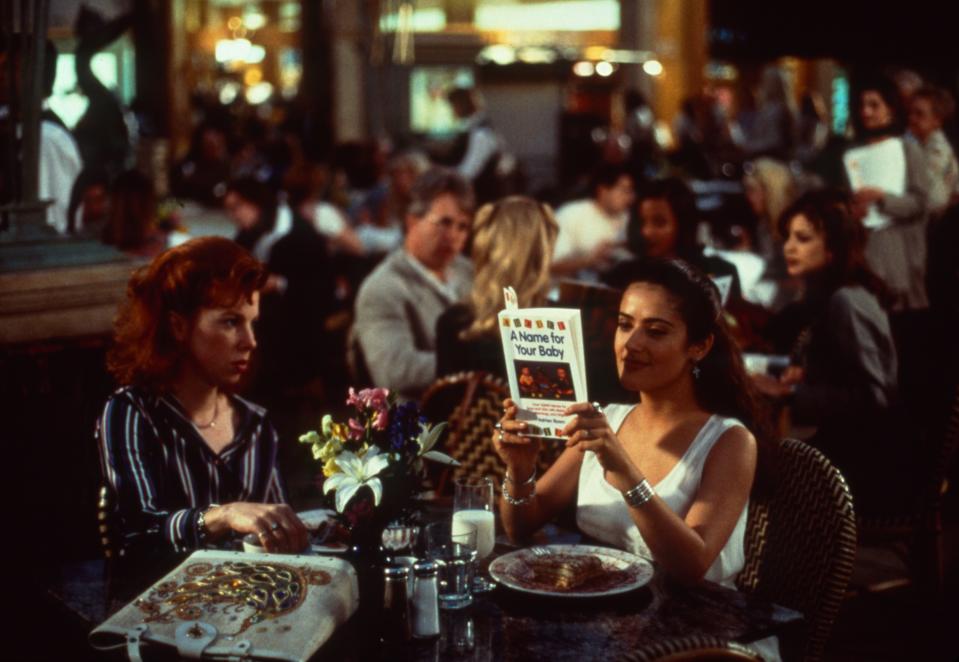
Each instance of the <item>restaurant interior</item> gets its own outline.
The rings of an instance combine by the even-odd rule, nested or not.
[[[470,128],[453,102],[452,90],[468,90],[495,131],[504,194],[524,195],[556,210],[562,238],[563,206],[594,195],[593,176],[610,163],[626,172],[640,197],[647,183],[670,177],[682,180],[696,199],[696,242],[705,253],[734,265],[742,305],[727,309],[746,361],[777,355],[789,363],[790,344],[777,343],[765,322],[798,295],[797,283],[785,276],[781,238],[767,230],[801,193],[837,183],[846,187],[843,152],[861,129],[857,114],[860,80],[879,70],[901,87],[959,95],[959,44],[944,6],[922,1],[768,3],[759,0],[4,0],[1,5],[0,382],[14,615],[0,640],[0,660],[122,659],[122,652],[93,650],[87,635],[113,613],[105,588],[111,548],[104,533],[104,474],[97,427],[105,402],[121,386],[107,367],[118,307],[127,297],[131,274],[167,249],[201,236],[240,239],[228,205],[241,177],[287,189],[296,174],[295,195],[309,198],[328,256],[321,296],[289,326],[314,325],[299,330],[282,359],[295,364],[308,350],[295,344],[304,337],[318,355],[310,373],[298,381],[255,363],[248,397],[266,407],[279,436],[277,462],[296,511],[332,507],[318,452],[298,442],[326,413],[346,422],[350,387],[381,386],[352,357],[355,306],[363,282],[384,258],[373,214],[393,203],[391,188],[403,167],[456,166]],[[929,279],[938,260],[938,299],[931,284],[926,306],[944,326],[928,327],[912,353],[899,351],[899,387],[910,417],[899,462],[922,467],[915,477],[882,483],[886,495],[902,496],[896,514],[870,517],[841,478],[819,488],[844,504],[846,546],[818,550],[833,573],[797,604],[786,603],[774,589],[765,599],[801,613],[807,627],[798,644],[782,646],[782,659],[953,660],[959,657],[959,184],[929,226]],[[634,651],[605,641],[622,636],[625,622],[611,616],[593,629],[582,613],[530,626],[529,605],[515,607],[503,586],[471,607],[477,634],[484,619],[498,619],[487,642],[445,649],[455,625],[429,650],[388,643],[350,650],[380,613],[363,601],[348,633],[324,645],[313,659],[761,659],[714,642],[701,657],[657,657],[644,646],[658,642],[655,624],[644,629]],[[509,393],[476,373],[454,400],[422,397],[433,423],[448,422],[448,447],[486,444],[480,467],[508,486],[490,440]],[[622,394],[607,349],[611,342],[610,288],[577,289],[575,277],[555,284],[553,301],[582,307],[590,398],[606,405]],[[766,85],[773,78],[785,86],[781,101],[797,118],[788,154],[753,146],[751,133],[772,101]],[[797,474],[780,485],[795,485],[797,510],[790,513],[794,549],[813,557],[817,540],[836,513],[801,515],[807,509],[813,478]],[[43,189],[49,116],[74,140],[77,165],[67,185]],[[132,212],[142,227],[134,237],[114,226],[125,181],[148,187],[151,209]],[[807,559],[771,560],[756,573],[776,587],[802,585]],[[810,440],[816,429],[791,417],[789,398],[773,406],[776,437]],[[951,112],[940,118],[944,143],[959,145],[959,126]],[[755,546],[784,544],[773,539],[780,523],[771,515]],[[477,412],[483,396],[491,412],[464,423],[467,403]],[[701,606],[700,622],[722,620],[722,608]],[[851,441],[870,465],[868,432]],[[684,615],[691,636],[720,627],[697,629],[695,613]],[[61,204],[66,220],[58,227],[47,212]],[[42,67],[55,72],[49,93],[42,88]]]

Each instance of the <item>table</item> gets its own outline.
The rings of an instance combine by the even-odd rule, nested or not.
[[[442,612],[442,636],[437,640],[400,644],[380,642],[378,600],[362,600],[360,609],[315,656],[315,660],[431,660],[532,660],[593,659],[600,654],[606,659],[617,659],[655,640],[695,634],[707,634],[745,643],[783,632],[802,620],[801,614],[750,595],[709,583],[684,588],[658,572],[648,585],[629,593],[605,598],[568,600],[529,596],[500,587],[463,610]],[[102,564],[83,564],[65,572],[52,591],[62,603],[92,627],[106,616],[106,585]]]

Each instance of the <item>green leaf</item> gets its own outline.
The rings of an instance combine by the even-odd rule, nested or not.
[[[451,466],[460,466],[460,462],[442,452],[436,451],[427,451],[421,455],[425,459]]]

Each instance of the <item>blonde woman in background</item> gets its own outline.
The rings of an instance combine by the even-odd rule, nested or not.
[[[520,308],[544,305],[550,286],[550,269],[558,228],[552,208],[526,196],[510,196],[480,208],[474,220],[471,256],[474,262],[475,274],[472,290],[467,301],[451,306],[437,321],[437,377],[465,370],[482,370],[505,377],[503,356],[496,315],[503,307],[503,287],[512,286],[516,291]]]

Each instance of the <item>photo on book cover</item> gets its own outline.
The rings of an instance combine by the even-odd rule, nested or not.
[[[524,398],[549,399],[563,401],[575,402],[575,392],[570,375],[571,375],[570,363],[546,363],[514,360],[520,396]]]

